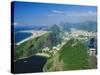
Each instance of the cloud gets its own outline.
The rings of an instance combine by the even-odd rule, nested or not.
[[[93,16],[97,16],[97,12],[93,11],[84,11],[86,12],[82,11],[84,12],[80,11],[74,11],[72,12],[66,12],[67,17],[68,16],[79,17],[80,17]]]
[[[96,22],[97,20],[97,12],[95,11],[79,11],[75,10],[77,11],[63,11],[62,10],[63,14],[61,14],[49,13],[47,16],[48,16],[48,21],[49,21],[53,23],[57,23],[58,24],[62,22],[76,23],[84,22],[89,21],[91,21]],[[58,12],[58,11],[57,10],[56,13]],[[59,10],[59,12],[59,13],[61,12]],[[52,11],[54,12],[56,12],[54,11]]]
[[[76,22],[74,21],[78,22],[89,21],[96,21],[97,19],[97,12],[95,11],[84,11],[86,12],[78,11],[75,11],[71,12],[66,12],[66,14],[65,14],[67,18],[68,21],[71,21]]]
[[[49,14],[46,16],[50,16],[53,17],[51,16],[55,17],[60,16],[64,14],[64,11],[56,10],[51,10]]]
[[[61,14],[65,12],[58,10],[57,10],[51,10],[51,13],[56,14]]]

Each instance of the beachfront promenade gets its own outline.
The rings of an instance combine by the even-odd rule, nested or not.
[[[32,35],[24,39],[16,44],[17,45],[19,45],[24,42],[30,39],[32,39],[42,35],[49,32],[41,30],[40,31],[30,30],[22,30],[24,31],[20,31],[18,32],[23,32],[32,33]]]

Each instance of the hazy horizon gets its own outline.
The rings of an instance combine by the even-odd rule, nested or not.
[[[14,26],[24,26],[31,25],[29,26],[36,25],[50,25],[64,23],[76,23],[90,21],[96,22],[97,18],[97,7],[95,6],[89,6],[77,5],[61,4],[42,3],[38,3],[32,2],[33,3],[27,2],[14,2],[14,13],[13,11],[14,15]]]

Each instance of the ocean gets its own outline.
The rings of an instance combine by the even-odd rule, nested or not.
[[[32,30],[34,28],[30,27],[22,26],[16,26],[18,27],[14,27],[14,39],[15,41],[13,42],[17,43],[28,37],[32,35],[32,33],[24,32],[20,32],[18,31],[28,30]]]
[[[14,35],[15,43],[17,43],[28,37],[32,35],[32,33],[24,32],[20,32],[18,31],[29,30],[39,30],[47,28],[49,26],[41,25],[34,25],[30,26],[28,25],[26,26],[15,26],[14,28],[14,32],[15,34]]]
[[[32,35],[32,33],[24,32],[16,32],[15,35],[15,43],[17,43],[28,37]]]

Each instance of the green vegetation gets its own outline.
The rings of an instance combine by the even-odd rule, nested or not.
[[[49,41],[49,34],[44,34],[44,35],[37,37],[33,39],[31,39],[15,47],[15,60],[19,58],[27,57],[35,54],[36,53],[41,52],[42,48],[47,47],[51,47],[52,45]]]
[[[80,38],[84,38],[86,36],[80,35],[79,36]]]
[[[89,56],[87,49],[82,42],[82,41],[79,40],[74,38],[70,38],[70,40],[68,41],[66,41],[66,44],[62,45],[61,44],[60,50],[52,50],[54,46],[55,47],[59,44],[65,43],[64,41],[63,43],[61,37],[61,33],[62,33],[57,25],[53,25],[50,29],[50,32],[43,35],[29,40],[19,45],[16,45],[15,47],[14,56],[15,54],[14,59],[15,60],[22,58],[28,57],[36,54],[37,53],[45,53],[49,55],[50,55],[50,59],[49,57],[45,65],[44,66],[43,71],[60,71],[73,70],[88,69],[92,69],[96,68],[97,62],[97,60],[95,56]],[[85,36],[81,35],[79,37],[83,38]],[[50,50],[45,49],[48,51],[42,50],[46,48],[47,48]],[[53,51],[50,51],[51,50]]]
[[[89,68],[88,57],[87,50],[81,42],[82,41],[74,40],[76,39],[72,39],[68,41],[61,49],[61,50],[48,60],[44,67],[44,71],[56,71],[69,70],[73,70],[84,69],[88,69]]]
[[[89,56],[87,55],[87,50],[84,46],[80,41],[76,41],[73,39],[68,42],[67,44],[65,44],[65,46],[62,48],[61,52],[60,52],[61,54],[60,54],[60,59],[62,59],[62,57],[64,62],[66,62],[66,64],[64,64],[65,66],[64,66],[64,70],[67,70],[68,69],[68,70],[74,70],[74,69],[85,69],[88,68],[88,57],[87,56]],[[74,46],[71,45],[75,44]],[[76,43],[76,44],[75,43]]]
[[[52,31],[43,35],[29,40],[21,44],[16,46],[15,48],[14,55],[15,55],[14,58],[16,60],[20,58],[28,57],[33,55],[39,52],[42,52],[42,49],[46,47],[50,48],[50,49],[54,46],[55,46],[61,42],[61,38],[59,36],[60,30],[58,26],[57,25],[53,25],[50,30]]]
[[[88,57],[89,59],[88,60],[90,69],[96,69],[97,67],[97,58],[94,56],[90,56]]]
[[[58,44],[60,40],[59,36],[57,34],[59,33],[57,31],[60,29],[57,28],[55,29],[56,31],[53,31],[49,33],[43,35],[29,40],[19,45],[18,44],[15,48],[15,49],[14,53],[15,52],[14,56],[15,54],[14,59],[16,60],[20,58],[28,57],[33,55],[39,52],[42,52],[42,49],[46,47],[50,48],[50,49],[54,46]]]

